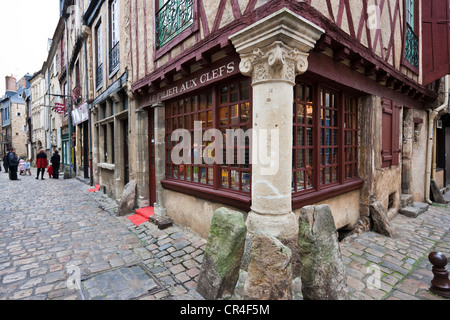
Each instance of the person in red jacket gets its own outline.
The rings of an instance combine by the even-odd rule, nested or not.
[[[51,179],[53,174],[53,168],[51,164],[48,166],[48,170],[47,171],[49,175],[49,179]]]
[[[48,164],[48,160],[44,150],[42,149],[36,158],[36,165],[38,170],[37,171],[37,175],[36,179],[39,179],[39,174],[42,173],[41,178],[41,180],[45,180],[44,177],[45,169],[47,168]]]

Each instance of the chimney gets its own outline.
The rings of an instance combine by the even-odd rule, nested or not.
[[[6,91],[11,91],[15,92],[17,91],[16,80],[14,76],[12,75],[10,76],[6,76],[5,79],[6,87]]]

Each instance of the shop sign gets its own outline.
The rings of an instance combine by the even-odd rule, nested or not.
[[[75,126],[89,119],[89,110],[88,103],[86,102],[84,102],[75,109],[72,111],[72,115],[73,125]]]
[[[55,109],[56,113],[60,114],[64,114],[66,109],[66,106],[64,104],[56,103],[55,104]]]
[[[165,87],[159,91],[151,94],[143,104],[151,105],[192,91],[198,88],[205,86],[214,82],[239,73],[239,60],[232,60],[218,62],[211,68],[206,71],[202,70],[196,73],[187,79],[181,80],[171,85]]]

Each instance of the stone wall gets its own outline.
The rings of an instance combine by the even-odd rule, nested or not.
[[[27,125],[26,120],[26,108],[25,104],[11,103],[11,107],[10,111],[11,117],[11,125],[12,143],[12,147],[16,149],[16,154],[20,157],[27,157],[28,127],[26,131],[23,126]]]
[[[215,203],[172,191],[164,190],[164,203],[166,204],[167,214],[176,224],[184,226],[190,229],[205,239],[207,239],[209,235],[210,226],[213,215],[216,210],[222,207],[224,207],[236,210],[235,208],[227,207],[219,203]],[[245,218],[248,213],[240,211],[244,214]]]
[[[420,119],[424,122],[414,124],[415,129],[413,141],[412,149],[411,184],[410,194],[412,194],[414,202],[423,202],[425,197],[426,163],[428,128],[428,116],[426,111],[413,110],[413,116],[416,120]]]

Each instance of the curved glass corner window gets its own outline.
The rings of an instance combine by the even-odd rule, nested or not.
[[[193,0],[159,0],[159,9],[156,15],[156,42],[157,48],[161,47],[167,43],[183,31],[188,27],[193,24]]]

